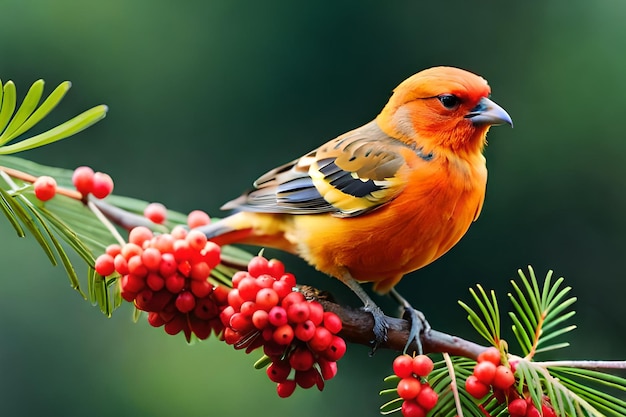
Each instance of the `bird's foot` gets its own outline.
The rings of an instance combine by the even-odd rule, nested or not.
[[[371,350],[369,355],[373,356],[379,346],[387,341],[388,323],[387,325],[386,317],[382,310],[375,304],[371,303],[367,303],[363,306],[363,310],[372,314],[374,321],[373,331],[374,335],[374,340],[371,341],[372,350]]]
[[[403,318],[410,322],[410,329],[408,338],[404,350],[405,354],[407,352],[412,342],[415,341],[417,348],[417,354],[423,354],[423,348],[421,340],[422,335],[427,334],[432,328],[421,311],[417,310],[410,306],[405,306],[404,311]]]
[[[426,319],[425,315],[420,311],[412,307],[411,304],[394,289],[392,289],[391,293],[404,309],[403,318],[410,322],[410,329],[406,344],[403,351],[405,354],[414,340],[417,347],[417,354],[423,354],[423,348],[421,340],[422,335],[429,333],[432,328]]]

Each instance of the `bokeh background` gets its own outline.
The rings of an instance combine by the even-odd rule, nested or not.
[[[15,81],[21,98],[34,80],[44,78],[50,91],[61,81],[72,80],[73,90],[45,123],[50,127],[94,105],[105,103],[111,108],[106,120],[73,138],[23,155],[41,163],[69,168],[85,164],[113,175],[117,193],[155,201],[184,212],[200,208],[217,215],[220,204],[244,191],[257,176],[376,116],[397,83],[421,69],[442,64],[462,67],[485,76],[493,88],[492,98],[511,113],[516,126],[492,128],[486,152],[490,174],[484,213],[463,240],[442,259],[405,279],[398,288],[424,311],[435,328],[477,340],[456,300],[470,300],[467,288],[477,283],[497,289],[505,306],[509,280],[530,263],[541,277],[550,269],[567,280],[578,300],[575,321],[580,327],[568,337],[573,346],[558,358],[625,359],[625,331],[626,137],[623,112],[626,107],[626,3],[622,0],[571,0],[567,2],[351,1],[291,2],[120,0],[94,1],[62,0],[5,0],[0,9],[0,79]],[[124,416],[297,415],[377,415],[382,377],[390,372],[391,351],[370,358],[365,347],[351,346],[338,375],[323,392],[299,390],[291,399],[279,400],[264,373],[250,368],[257,355],[247,356],[212,341],[188,346],[181,337],[170,337],[144,323],[132,324],[130,308],[122,308],[109,320],[70,289],[61,267],[53,268],[32,239],[17,239],[8,222],[0,220],[2,277],[0,316],[0,415]],[[281,256],[301,281],[332,289],[347,302],[354,302],[350,295],[294,257]],[[388,310],[393,304],[380,300]]]

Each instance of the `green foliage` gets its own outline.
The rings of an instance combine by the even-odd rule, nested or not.
[[[69,82],[62,83],[39,105],[43,91],[44,83],[41,79],[32,85],[16,112],[16,88],[10,80],[0,90],[0,183],[0,208],[20,238],[29,234],[35,238],[52,264],[63,264],[72,287],[109,317],[122,301],[117,283],[119,276],[102,277],[93,270],[96,255],[102,254],[108,245],[124,241],[118,231],[102,214],[98,208],[98,203],[84,201],[78,195],[72,195],[72,171],[40,165],[28,160],[7,155],[46,145],[73,135],[85,129],[105,117],[107,109],[104,105],[94,107],[60,125],[40,134],[27,138],[19,138],[44,118],[59,103],[71,86]],[[155,231],[165,232],[175,225],[186,223],[186,215],[168,209],[168,222],[164,225],[153,224],[141,216],[148,202],[126,197],[112,195],[107,198],[107,203],[99,203],[120,211],[127,217],[135,216]],[[54,177],[60,188],[67,191],[44,203],[34,196],[32,181],[41,174]],[[67,245],[87,264],[87,293],[83,291],[78,274],[67,251]],[[225,248],[223,258],[235,264],[247,262],[251,255],[234,248]],[[221,264],[212,274],[215,280],[228,283],[233,270]]]
[[[626,368],[626,362],[594,361],[561,361],[541,362],[535,360],[535,355],[561,349],[570,345],[566,342],[555,342],[556,339],[573,330],[576,326],[565,323],[576,314],[570,308],[577,298],[568,296],[571,288],[563,285],[564,278],[552,279],[552,271],[548,272],[542,283],[538,281],[533,269],[529,267],[528,275],[519,269],[519,281],[512,280],[513,292],[508,294],[513,310],[509,312],[513,331],[524,357],[516,356],[509,351],[509,345],[500,338],[500,315],[495,291],[486,292],[480,284],[475,289],[469,289],[477,308],[458,302],[468,314],[468,320],[479,334],[503,353],[504,362],[515,369],[516,382],[514,386],[515,396],[530,398],[537,409],[547,402],[558,416],[626,416],[626,401],[621,399],[626,391],[626,379],[600,370],[607,369]],[[507,402],[499,400],[492,393],[481,400],[476,400],[465,391],[463,382],[471,375],[476,362],[467,358],[453,357],[448,365],[445,361],[436,362],[434,370],[427,380],[439,395],[439,402],[430,415],[450,417],[455,416],[459,405],[465,415],[476,417],[508,415]],[[386,415],[400,410],[402,399],[398,397],[395,388],[381,390],[380,395],[395,395],[396,397],[381,406],[381,413]],[[396,385],[399,378],[392,376],[384,380]]]

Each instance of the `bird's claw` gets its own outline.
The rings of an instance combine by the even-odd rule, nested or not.
[[[424,315],[421,311],[415,309],[409,305],[404,307],[404,311],[403,318],[410,322],[410,330],[404,350],[405,354],[409,349],[409,347],[414,340],[417,347],[417,354],[423,354],[423,348],[421,340],[421,336],[430,332],[431,327]]]
[[[388,325],[385,317],[386,317],[382,310],[376,305],[364,305],[363,310],[372,314],[374,322],[373,330],[374,336],[374,340],[371,341],[372,349],[369,354],[372,357],[381,344],[385,343],[387,340]]]

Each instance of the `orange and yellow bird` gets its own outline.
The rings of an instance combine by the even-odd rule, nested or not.
[[[270,171],[255,181],[253,190],[224,205],[222,209],[236,209],[235,213],[203,229],[208,237],[221,244],[240,243],[276,248],[298,255],[319,270],[341,280],[357,294],[374,316],[376,337],[385,338],[382,313],[357,282],[372,282],[375,290],[384,293],[392,289],[404,275],[431,263],[457,243],[480,214],[485,196],[487,172],[483,151],[489,126],[513,122],[506,111],[489,99],[490,89],[485,79],[461,69],[450,67],[435,67],[420,72],[403,81],[394,91],[387,104],[373,121],[335,138],[302,157]]]

